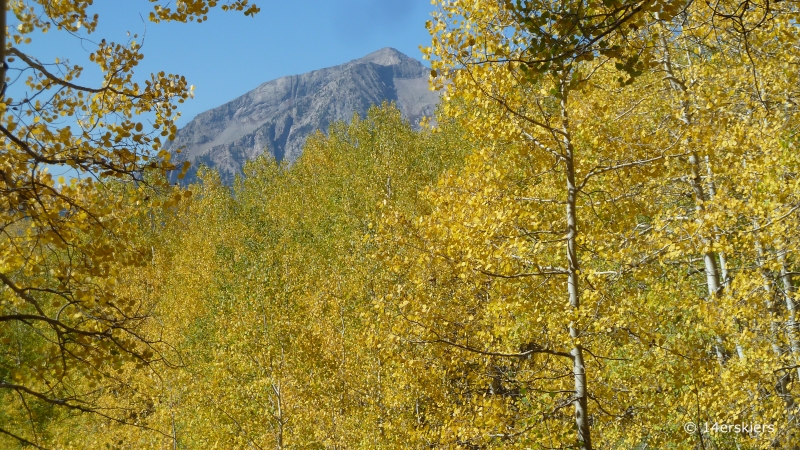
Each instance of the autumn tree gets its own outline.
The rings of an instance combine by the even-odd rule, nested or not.
[[[102,43],[92,57],[107,73],[103,86],[91,89],[75,84],[79,69],[61,62],[49,67],[19,50],[33,30],[95,28],[82,2],[61,7],[44,1],[32,12],[15,2],[18,27],[8,35],[9,74],[23,68],[32,75],[25,88],[10,86],[4,95],[3,228],[0,381],[4,389],[0,426],[8,442],[56,447],[109,446],[228,448],[789,448],[798,445],[800,334],[797,322],[798,211],[797,10],[794,4],[757,2],[442,1],[430,24],[433,85],[444,89],[439,125],[415,131],[387,104],[308,139],[303,156],[291,166],[263,157],[249,163],[231,189],[210,169],[186,193],[164,183],[163,172],[173,168],[160,144],[174,134],[175,104],[191,95],[184,79],[159,74],[140,87],[129,76],[140,55],[135,40],[121,46]],[[156,5],[151,20],[201,20],[214,2],[182,1],[171,7]],[[771,425],[769,430],[717,433],[702,427],[706,424]],[[56,181],[46,172],[58,164],[76,168],[84,180]],[[227,7],[254,13],[244,1]]]
[[[412,221],[401,214],[389,215],[386,256],[396,271],[397,290],[384,298],[404,325],[400,336],[421,347],[420,360],[436,361],[448,386],[434,384],[429,410],[441,409],[436,431],[450,443],[464,446],[525,445],[632,446],[650,443],[659,446],[685,439],[680,420],[793,417],[776,413],[774,399],[783,398],[791,412],[785,379],[774,389],[775,372],[787,372],[794,333],[794,302],[787,302],[784,320],[774,297],[755,310],[747,288],[729,289],[733,270],[745,270],[763,258],[741,253],[735,264],[731,259],[732,242],[751,242],[752,230],[742,226],[742,192],[734,188],[738,202],[718,205],[730,165],[715,161],[734,116],[758,114],[761,119],[739,129],[747,135],[764,139],[768,128],[780,136],[793,136],[793,107],[766,98],[792,98],[791,79],[776,61],[793,61],[793,7],[733,2],[711,6],[676,2],[604,5],[578,2],[443,2],[429,26],[434,38],[430,53],[435,83],[447,90],[450,114],[460,118],[486,149],[468,163],[469,170],[431,192],[435,213]],[[771,369],[730,360],[733,348],[755,325],[768,327],[754,335],[774,336]],[[540,354],[551,358],[533,371],[553,370],[547,377],[523,379],[520,359]],[[767,295],[775,296],[778,274],[792,271],[760,262]],[[790,200],[756,223],[789,222],[795,208]],[[574,408],[576,436],[570,441],[561,410],[570,403]],[[532,407],[532,396],[521,392],[545,392],[562,398]],[[731,390],[730,376],[752,387],[746,400]],[[739,146],[725,158],[754,157],[759,153]],[[765,317],[744,319],[742,310],[769,312]],[[675,404],[680,415],[657,417],[647,411],[672,411]],[[560,291],[570,300],[561,304],[546,301]],[[468,411],[486,417],[491,409],[494,419],[470,420]],[[478,398],[481,388],[496,396],[494,402]],[[759,174],[775,172],[770,167],[747,165]],[[677,330],[678,323],[695,324],[689,334]],[[654,373],[658,374],[649,387],[637,381]],[[733,406],[749,401],[753,404],[747,411]],[[692,438],[704,442],[711,438],[700,433]],[[777,442],[790,435],[784,426]],[[573,386],[562,385],[568,372]]]
[[[413,130],[395,106],[373,107],[364,118],[355,117],[351,123],[333,123],[328,131],[309,138],[301,158],[292,165],[278,163],[267,154],[245,165],[243,174],[231,187],[223,185],[215,171],[200,170],[201,183],[191,186],[193,201],[180,203],[172,215],[156,216],[156,232],[148,240],[156,247],[153,265],[126,276],[127,284],[152,286],[143,296],[154,300],[163,336],[181,355],[182,366],[163,371],[154,405],[145,422],[166,434],[107,425],[98,443],[145,442],[150,446],[250,448],[335,447],[402,448],[412,442],[413,426],[391,428],[399,417],[411,425],[416,420],[409,407],[415,397],[404,381],[409,374],[403,361],[395,358],[389,326],[375,304],[381,269],[379,261],[369,256],[377,250],[375,239],[380,208],[389,203],[404,211],[422,211],[425,207],[416,192],[434,181],[445,168],[458,164],[468,148],[462,141],[462,132],[452,121],[442,120],[437,129]],[[154,382],[146,372],[125,373],[130,383],[141,386]],[[96,429],[98,420],[83,422],[72,434],[83,435]]]
[[[0,102],[0,206],[0,334],[3,344],[0,356],[0,393],[3,405],[0,428],[4,441],[40,446],[44,439],[39,428],[45,415],[88,411],[118,422],[133,423],[148,408],[149,399],[142,398],[117,376],[125,363],[146,367],[163,360],[158,335],[144,332],[152,306],[121,288],[124,273],[146,264],[152,256],[152,248],[138,238],[133,222],[142,221],[150,208],[170,208],[184,196],[178,189],[159,197],[156,193],[170,190],[163,180],[164,171],[175,169],[161,145],[176,132],[177,106],[192,94],[185,78],[161,72],[136,82],[134,70],[143,57],[137,36],[125,43],[91,40],[100,18],[91,12],[92,2],[4,1],[0,2],[0,56],[2,60]],[[62,59],[47,63],[26,51],[26,45],[46,31],[80,37],[82,44],[95,46],[88,57],[104,75],[97,87],[80,84],[82,68]],[[154,1],[150,21],[204,21],[211,7],[254,14],[258,9],[243,0],[220,6],[215,1],[183,1],[171,6]],[[51,174],[68,169],[77,175],[68,181]]]

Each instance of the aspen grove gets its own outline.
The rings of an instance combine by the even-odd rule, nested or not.
[[[52,71],[24,51],[25,32],[47,26],[35,6],[68,31],[76,14],[91,26],[85,2],[29,1],[1,1],[26,27],[6,30],[5,70],[29,70],[28,89],[50,92],[49,103],[19,102],[4,91],[0,109],[0,448],[501,449],[800,449],[800,339],[796,278],[800,264],[800,38],[800,10],[795,2],[624,0],[434,0],[430,31],[431,88],[443,91],[438,114],[414,130],[394,104],[384,104],[313,135],[293,165],[262,156],[248,163],[231,188],[212,170],[200,169],[198,182],[184,188],[166,183],[171,155],[160,146],[175,134],[175,106],[192,95],[183,77],[159,74],[141,86],[129,74],[140,58],[136,41],[118,47],[103,43],[93,58],[109,73],[101,88],[81,88],[76,66]],[[201,21],[214,1],[180,1],[172,9],[155,1],[152,20]],[[97,176],[57,184],[44,168],[66,165]],[[56,125],[56,117],[78,115],[82,130]],[[259,11],[244,0],[222,6],[249,15]],[[136,115],[155,111],[154,127],[145,129]]]

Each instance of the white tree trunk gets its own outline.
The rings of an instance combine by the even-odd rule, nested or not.
[[[795,288],[793,284],[793,280],[787,265],[785,250],[779,253],[779,260],[781,264],[781,271],[780,275],[783,286],[783,295],[788,313],[788,317],[786,323],[786,328],[787,336],[789,340],[795,365],[800,365],[800,342],[797,337],[796,306],[794,299]],[[798,380],[800,380],[800,367],[797,370]]]
[[[720,251],[718,255],[722,289],[727,288],[731,280],[728,270],[727,258],[726,257],[725,252]],[[707,169],[708,181],[709,201],[713,201],[716,196],[716,186],[714,181],[712,168],[710,163],[710,159],[706,155],[705,160]],[[718,237],[721,232],[719,228],[715,226],[715,231]]]
[[[672,88],[680,93],[682,98],[680,102],[681,112],[681,119],[687,127],[692,125],[692,119],[686,84],[680,79],[674,69],[666,39],[662,34],[661,39],[664,53],[663,60],[663,67],[668,76],[669,82]],[[703,255],[704,267],[709,298],[713,300],[721,293],[721,286],[717,256],[712,249],[713,240],[707,236],[701,236],[701,242],[705,249]],[[703,182],[700,172],[698,154],[692,149],[689,157],[690,173],[689,183],[694,193],[695,203],[696,221],[701,224],[706,208],[706,204],[709,200],[705,193]],[[720,364],[724,364],[726,357],[722,337],[717,335],[716,340],[715,351]]]
[[[574,150],[569,129],[566,94],[562,86],[562,97],[561,104],[564,157],[567,181],[567,199],[566,206],[567,230],[568,288],[570,306],[576,311],[580,308],[579,279],[580,264],[577,252],[577,239],[578,235],[576,201],[577,203],[577,187],[575,181]],[[574,408],[579,441],[579,449],[584,450],[592,450],[589,422],[587,398],[587,380],[582,348],[579,342],[581,332],[572,321],[569,327],[570,338],[576,343],[570,351],[573,361],[573,371],[575,395]]]
[[[6,65],[6,28],[7,24],[6,22],[7,0],[0,0],[0,98],[4,97],[6,86],[6,72],[7,74]]]
[[[774,300],[774,292],[771,278],[769,272],[764,263],[765,257],[765,252],[760,240],[756,236],[755,243],[757,254],[757,262],[762,278],[767,299],[765,303],[770,322],[770,339],[773,352],[777,361],[780,362],[782,354],[778,341],[779,331],[780,325],[778,321],[776,306]],[[785,375],[778,380],[775,387],[778,394],[785,402],[788,409],[794,408],[795,402],[788,390],[788,377]],[[756,233],[759,225],[755,223]]]

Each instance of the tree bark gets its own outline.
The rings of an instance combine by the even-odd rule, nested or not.
[[[6,73],[8,70],[8,63],[6,63],[6,12],[8,9],[8,0],[0,0],[0,99],[5,98],[7,85],[6,84]]]
[[[786,325],[786,330],[789,341],[795,365],[800,365],[800,342],[797,337],[796,306],[794,299],[794,295],[795,289],[790,271],[788,270],[785,251],[781,251],[779,255],[779,260],[781,264],[781,271],[780,276],[783,286],[783,294],[788,314]],[[800,367],[797,370],[798,380],[800,380]]]
[[[780,326],[778,321],[776,305],[774,299],[774,292],[772,284],[772,278],[764,263],[765,257],[765,252],[763,246],[756,235],[755,244],[757,255],[757,264],[761,273],[767,300],[765,305],[770,322],[770,339],[773,352],[777,361],[780,362],[782,354],[778,340]],[[778,381],[775,386],[778,395],[783,399],[786,404],[787,409],[793,409],[795,405],[795,401],[788,390],[788,378],[785,373]],[[758,230],[758,224],[755,222],[755,229]]]
[[[718,254],[722,288],[723,290],[727,288],[731,280],[728,270],[727,258],[725,252],[721,251]],[[706,155],[705,160],[708,178],[708,195],[711,202],[716,196],[716,187],[713,176],[713,173],[709,157]],[[715,233],[717,233],[717,240],[721,230],[715,226]]]
[[[6,20],[7,0],[0,0],[0,98],[4,98],[7,85],[6,84],[7,65],[6,60],[6,32],[7,25]]]
[[[755,244],[757,255],[757,263],[763,282],[763,288],[766,294],[767,299],[765,303],[766,309],[770,317],[771,342],[773,351],[776,357],[780,359],[781,355],[781,351],[778,342],[779,325],[777,319],[777,315],[776,306],[774,300],[774,293],[772,284],[772,280],[768,271],[764,264],[765,254],[763,247],[759,239],[755,238]]]
[[[692,120],[686,84],[678,77],[674,70],[666,38],[662,35],[661,39],[664,53],[663,60],[663,67],[668,76],[669,83],[673,89],[681,93],[682,98],[680,102],[681,112],[681,120],[688,127],[692,125]],[[701,242],[704,247],[703,257],[707,288],[709,299],[713,301],[721,292],[719,269],[717,262],[717,256],[712,249],[713,240],[706,236],[701,235]],[[695,203],[696,222],[701,225],[706,208],[705,206],[709,199],[705,192],[699,166],[698,154],[692,149],[689,157],[690,173],[689,183],[694,193]],[[726,357],[722,337],[717,335],[715,347],[716,356],[721,365],[725,363]]]
[[[680,92],[683,97],[681,101],[681,119],[687,127],[692,125],[692,120],[689,101],[685,98],[688,93],[685,83],[677,77],[672,64],[666,40],[662,35],[662,41],[664,52],[664,69],[669,76],[669,82],[673,89]],[[695,208],[698,222],[702,221],[702,216],[705,211],[705,204],[708,200],[705,193],[699,169],[699,162],[697,153],[692,150],[689,159],[691,175],[689,181],[695,196]],[[720,288],[719,272],[715,253],[709,249],[712,242],[709,238],[703,237],[702,242],[709,250],[704,252],[703,255],[709,295],[713,298],[719,294]]]
[[[568,293],[571,308],[576,312],[580,308],[579,285],[579,278],[580,265],[577,253],[577,238],[578,234],[576,205],[577,199],[577,189],[575,181],[574,150],[569,131],[569,121],[566,94],[562,84],[562,93],[561,105],[564,159],[566,167],[567,187],[566,217],[567,222]],[[580,342],[580,331],[572,321],[569,326],[569,331],[571,339],[576,342],[570,352],[573,360],[573,371],[575,395],[575,417],[579,441],[579,449],[588,450],[592,448],[588,415],[586,370]]]
[[[701,239],[702,244],[709,249],[703,253],[704,265],[707,281],[707,286],[710,299],[718,296],[721,292],[721,287],[717,260],[717,256],[710,248],[713,242],[710,238],[702,236]],[[699,174],[699,164],[697,154],[692,150],[689,160],[691,171],[690,183],[695,195],[695,207],[698,223],[702,221],[702,217],[706,209],[705,204],[709,200],[706,196],[704,190],[701,177]],[[687,105],[683,112],[686,114]]]

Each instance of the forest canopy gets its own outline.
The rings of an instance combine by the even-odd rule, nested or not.
[[[164,112],[157,133],[174,134],[174,103],[189,97],[183,79],[166,77],[143,88],[108,76],[107,102],[34,70],[31,89],[53,90],[63,101],[28,107],[43,118],[31,122],[4,100],[2,214],[0,245],[0,446],[11,448],[402,448],[497,449],[792,448],[799,445],[800,337],[797,320],[800,159],[798,152],[798,8],[792,2],[437,1],[429,28],[432,86],[444,90],[436,118],[415,131],[394,105],[385,104],[310,137],[299,160],[291,165],[263,156],[248,163],[232,187],[224,186],[215,172],[201,169],[199,182],[183,189],[165,183],[170,156],[134,149],[161,143],[137,125],[138,101]],[[106,131],[88,137],[52,130],[48,117],[84,108]],[[56,185],[35,158],[63,159],[98,175],[98,180]],[[216,2],[184,2],[174,11],[156,7],[156,20],[195,20]],[[99,53],[132,57],[131,47]],[[252,6],[239,1],[226,7],[252,13]],[[5,51],[27,62],[10,42]]]

